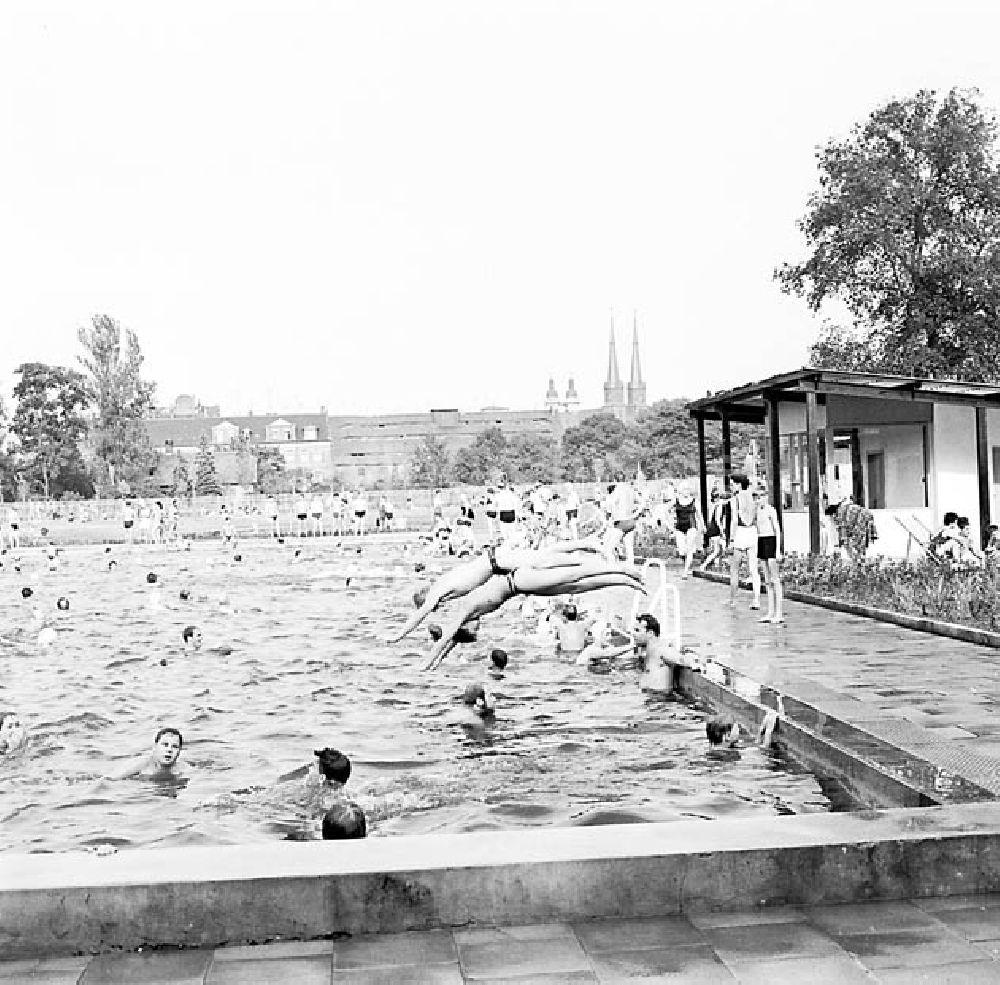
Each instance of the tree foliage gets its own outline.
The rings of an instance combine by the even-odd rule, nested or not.
[[[784,265],[774,274],[786,292],[804,298],[815,312],[834,299],[841,301],[854,319],[853,329],[827,324],[812,351],[812,364],[833,368],[994,381],[1000,379],[1000,178],[995,156],[996,122],[977,102],[978,93],[952,90],[941,99],[934,91],[921,90],[909,99],[891,101],[876,110],[844,140],[833,140],[818,151],[819,189],[811,196],[800,226],[809,252],[804,262]]]
[[[46,498],[61,491],[60,476],[64,474],[76,486],[79,471],[85,472],[78,444],[87,433],[88,425],[83,413],[88,405],[88,395],[83,375],[72,369],[34,362],[21,364],[14,372],[20,378],[12,391],[17,403],[10,429],[18,439],[25,472],[28,478],[38,482]]]
[[[151,408],[155,385],[141,378],[143,358],[136,334],[107,315],[94,315],[90,327],[78,328],[78,338],[85,351],[78,359],[89,375],[88,390],[98,412],[93,435],[98,457],[104,464],[109,476],[131,483],[140,475],[148,471],[153,459],[142,417]]]
[[[410,480],[415,487],[424,488],[432,488],[445,485],[450,481],[452,471],[450,457],[443,442],[433,436],[427,436],[414,451],[410,464]]]
[[[222,491],[219,482],[214,459],[207,437],[203,435],[200,442],[200,447],[195,459],[195,492],[199,495],[221,495]]]
[[[463,484],[489,484],[495,481],[499,472],[506,471],[508,462],[508,442],[500,427],[493,426],[486,429],[479,434],[471,444],[460,449],[455,454],[453,468],[454,479]]]
[[[287,491],[288,483],[286,464],[279,448],[268,446],[257,449],[257,481],[261,492],[269,495]]]
[[[625,474],[625,456],[621,453],[629,434],[629,427],[610,414],[594,414],[584,419],[577,425],[566,430],[562,437],[563,476],[570,481],[599,481]]]

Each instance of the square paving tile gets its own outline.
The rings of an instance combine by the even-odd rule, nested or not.
[[[591,953],[607,950],[619,950],[661,947],[676,945],[706,943],[705,935],[684,916],[669,917],[620,919],[587,921],[573,924],[573,929],[586,950]]]
[[[222,947],[214,949],[214,963],[231,960],[262,959],[293,957],[308,957],[333,954],[333,940],[319,940],[317,941],[293,941],[254,945],[246,945]]]
[[[229,960],[213,964],[205,979],[205,985],[283,985],[287,983],[297,985],[330,985],[332,978],[331,960],[328,954],[308,957],[288,957],[284,958]]]
[[[925,929],[902,930],[895,933],[844,935],[837,938],[842,947],[855,955],[862,964],[871,969],[881,969],[897,967],[920,968],[959,963],[980,961],[986,953],[944,928],[939,930]]]
[[[335,941],[333,947],[333,969],[340,970],[353,968],[437,964],[458,960],[451,932],[446,930],[430,931],[375,935],[360,937],[347,941]]]
[[[705,935],[726,964],[731,966],[742,962],[781,958],[832,955],[842,953],[840,949],[829,936],[806,924],[793,922],[778,924],[722,927],[705,930]]]
[[[927,912],[934,913],[942,911],[975,907],[1000,907],[1000,894],[967,894],[944,897],[932,897],[915,899],[910,902]]]
[[[44,970],[37,968],[23,972],[19,976],[0,978],[0,982],[19,985],[76,985],[80,980],[82,972],[70,970]]]
[[[791,906],[779,906],[755,910],[699,913],[687,915],[692,925],[701,930],[722,927],[762,925],[799,922],[804,922],[806,918],[802,908]]]
[[[959,935],[971,941],[1000,941],[1000,906],[977,906],[959,909],[950,909],[937,912],[934,916]]]
[[[140,954],[102,955],[94,958],[87,966],[80,980],[81,985],[202,985],[205,974],[212,960],[212,950],[198,950],[156,952]]]
[[[513,941],[459,946],[461,966],[467,978],[471,980],[536,976],[548,973],[583,972],[592,970],[590,963],[580,943],[575,940],[557,938],[545,941]]]
[[[834,936],[848,934],[867,934],[930,927],[941,927],[936,917],[905,901],[894,901],[809,907],[804,911],[808,920],[825,932]]]
[[[715,985],[719,983],[735,983],[737,979],[708,945],[688,945],[627,950],[605,951],[592,955],[591,959],[601,985],[616,985],[633,982],[683,982],[687,985]]]
[[[463,985],[464,981],[458,963],[418,966],[401,966],[378,968],[369,968],[334,971],[332,981],[338,985]]]
[[[743,963],[733,966],[740,985],[862,985],[873,985],[873,978],[853,958],[844,953],[831,955]]]
[[[576,937],[570,924],[558,923],[533,925],[522,925],[494,927],[470,928],[452,931],[455,942],[460,945],[494,943],[510,940],[547,940],[561,937],[572,939]]]
[[[878,971],[878,982],[882,985],[993,985],[1000,982],[1000,965],[992,961],[981,961],[947,965],[921,969],[915,968],[882,969]]]

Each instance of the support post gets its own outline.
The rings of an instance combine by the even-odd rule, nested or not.
[[[699,416],[696,419],[698,449],[700,493],[700,499],[702,516],[707,518],[708,505],[707,460],[705,442],[705,426],[703,417]]]
[[[721,417],[723,471],[724,489],[728,495],[731,491],[732,460],[731,457],[731,438],[730,423],[728,415],[725,410],[721,410]]]
[[[991,524],[990,481],[989,480],[989,455],[990,455],[986,407],[977,405],[975,409],[976,417],[976,431],[980,532],[981,547],[985,547],[989,537],[989,528]]]
[[[816,423],[817,411],[817,397],[815,391],[806,392],[806,426],[808,489],[807,503],[809,522],[809,532],[810,554],[820,554],[820,510],[821,502],[820,493],[819,454]]]
[[[783,502],[781,484],[780,438],[778,412],[778,400],[773,396],[769,394],[764,397],[771,455],[769,464],[770,470],[769,482],[771,502],[777,512],[779,520],[783,524]]]

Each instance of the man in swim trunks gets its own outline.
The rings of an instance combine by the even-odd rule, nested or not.
[[[368,508],[368,501],[363,491],[359,489],[352,501],[353,512],[354,516],[354,534],[362,537],[365,533],[365,520]]]
[[[756,501],[750,490],[750,479],[745,475],[739,474],[732,477],[738,488],[736,493],[730,498],[731,511],[733,519],[732,530],[733,557],[730,569],[730,605],[735,605],[737,591],[739,587],[740,561],[745,558],[749,570],[753,596],[750,608],[759,611],[761,588],[757,559]]]
[[[580,565],[591,562],[599,557],[593,548],[582,545],[562,545],[557,549],[535,551],[490,544],[477,556],[466,563],[453,568],[439,578],[425,593],[417,605],[419,610],[407,623],[398,635],[388,638],[387,642],[394,643],[399,641],[415,628],[443,602],[462,597],[487,582],[492,576],[508,574],[522,567],[543,568],[563,568],[568,576]]]
[[[585,649],[588,633],[596,619],[592,618],[580,620],[577,607],[572,601],[562,606],[556,621],[557,646],[559,653],[574,657]]]
[[[122,780],[140,776],[158,779],[184,776],[184,771],[178,764],[183,744],[183,738],[180,731],[173,727],[163,727],[156,734],[151,753],[138,757],[125,766],[108,775],[107,779]]]
[[[129,543],[131,544],[134,539],[134,524],[136,515],[135,510],[130,500],[125,500],[122,513],[124,530]]]
[[[324,506],[322,496],[317,492],[312,498],[310,504],[311,530],[311,535],[323,537],[323,512]]]
[[[783,592],[780,575],[779,564],[782,553],[782,533],[776,509],[768,501],[766,488],[760,487],[754,494],[756,502],[757,557],[764,571],[767,593],[768,608],[767,613],[760,621],[770,623],[784,623],[783,608]]]
[[[608,558],[614,558],[620,545],[624,547],[625,560],[628,565],[634,563],[634,546],[637,521],[641,511],[635,490],[628,481],[621,481],[608,486],[609,497],[606,503],[606,508],[610,516],[611,526],[606,530],[603,542],[603,551]]]
[[[308,514],[308,505],[304,495],[300,494],[296,495],[295,504],[296,528],[296,535],[300,538],[304,536]]]
[[[592,560],[571,566],[557,566],[549,568],[521,567],[507,574],[494,575],[463,598],[456,617],[445,626],[442,638],[433,651],[424,669],[434,669],[459,641],[458,634],[465,623],[497,610],[507,601],[517,595],[550,596],[585,592],[613,586],[627,587],[645,594],[645,587],[641,577],[632,570],[615,565],[595,555]]]

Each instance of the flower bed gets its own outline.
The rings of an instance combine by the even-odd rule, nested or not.
[[[990,631],[1000,630],[1000,567],[990,563],[984,568],[971,568],[946,562],[939,566],[926,562],[917,563],[883,558],[864,559],[853,564],[838,557],[790,554],[781,562],[782,582],[785,588],[910,615],[959,624]]]

